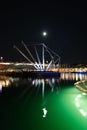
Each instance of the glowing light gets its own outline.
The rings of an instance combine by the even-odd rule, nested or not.
[[[83,96],[80,94],[78,94],[75,99],[75,101],[79,101],[77,100]]]
[[[84,116],[86,116],[87,115],[85,111],[82,109],[80,109],[80,113]]]
[[[0,92],[2,92],[2,84],[0,84]]]
[[[1,55],[0,60],[3,61],[3,57]]]
[[[80,105],[77,101],[76,103],[76,106],[79,107],[80,107]]]
[[[47,112],[46,108],[41,109],[43,110],[43,117],[45,118],[47,114]]]
[[[82,115],[82,116],[86,117],[84,116],[87,116],[87,114],[85,110],[80,107],[82,107],[80,103],[81,103],[80,100],[80,98],[83,98],[81,97],[87,95],[84,93],[81,94],[83,95],[79,94],[77,95],[75,99],[76,102],[75,103],[76,106]]]
[[[80,94],[78,94],[77,97],[78,98],[82,97],[82,95]]]
[[[82,93],[82,95],[87,95],[86,93]]]
[[[44,31],[43,34],[43,36],[47,36],[47,32]]]

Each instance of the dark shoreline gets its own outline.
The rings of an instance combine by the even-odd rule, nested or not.
[[[0,75],[10,76],[15,77],[25,77],[38,78],[53,78],[53,77],[57,78],[58,77],[59,79],[60,75],[60,72],[46,71],[28,71],[30,72],[26,71],[24,71],[18,72],[20,71],[16,72],[15,71],[13,72],[8,72],[4,71],[6,72],[0,72]]]

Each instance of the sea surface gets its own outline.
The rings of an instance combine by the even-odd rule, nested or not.
[[[87,94],[84,93],[80,91],[76,88],[74,84],[78,81],[85,80],[87,80],[87,74],[63,73],[62,72],[60,78],[40,79],[22,78],[16,77],[14,78],[10,77],[0,76],[0,130],[87,130]]]

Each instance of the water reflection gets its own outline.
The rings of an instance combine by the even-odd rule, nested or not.
[[[85,93],[87,93],[87,80],[81,80],[83,81],[79,81],[74,84],[77,89]]]
[[[42,97],[44,100],[44,91],[46,86],[48,85],[50,88],[52,93],[54,90],[54,86],[57,84],[58,87],[59,79],[35,79],[32,81],[32,85],[36,87],[40,87],[41,85],[42,89]]]
[[[8,87],[10,84],[10,79],[8,79],[8,78],[4,76],[0,76],[0,83],[2,87]]]
[[[60,78],[56,79],[58,78],[54,79],[55,78],[49,79],[39,79],[23,78],[18,78],[6,77],[0,76],[0,93],[4,92],[2,90],[8,87],[8,88],[11,87],[20,87],[24,86],[24,88],[22,92],[19,96],[20,98],[28,92],[31,92],[32,93],[31,91],[36,89],[36,91],[32,91],[36,93],[33,94],[39,95],[39,92],[41,92],[42,99],[41,99],[42,101],[41,102],[42,106],[41,104],[42,116],[44,118],[46,118],[48,114],[47,101],[48,98],[50,94],[54,94],[54,92],[59,92],[60,90],[61,85],[60,87],[61,80],[62,81],[73,81],[75,84],[75,81],[83,80],[87,79],[87,75],[85,74],[69,73],[61,73],[61,74]],[[77,95],[75,99],[75,104],[76,106],[79,110],[82,115],[83,113],[83,116],[87,116],[87,111],[85,108],[84,111],[82,107],[80,107],[84,104],[81,105],[80,98],[81,100],[82,95]],[[28,91],[28,89],[29,87],[33,88],[35,88],[30,91]],[[28,101],[27,98],[26,100]],[[27,85],[28,87],[26,87]],[[29,96],[29,93],[28,94]]]
[[[43,117],[45,118],[47,114],[48,110],[47,112],[46,108],[41,109],[43,110]]]
[[[0,76],[0,83],[2,86],[3,87],[11,87],[11,85],[15,83],[17,81],[19,81],[19,78],[15,78],[4,76]]]
[[[46,97],[47,98],[45,94],[45,90],[48,86],[50,88],[50,92],[53,93],[55,86],[58,87],[59,79],[55,79],[51,78],[53,79],[35,79],[32,81],[32,85],[36,87],[37,87],[39,93],[39,88],[43,89],[42,90],[42,93],[43,105],[42,104],[43,108],[42,107],[43,114],[43,118],[45,118],[47,114],[48,111],[46,107],[46,99],[47,101]],[[58,90],[57,88],[56,90]]]
[[[87,74],[75,73],[61,73],[61,78],[60,76],[61,80],[70,80],[75,81],[87,79]]]
[[[9,87],[17,87],[28,86],[26,85],[30,86],[29,85],[33,87],[33,86],[36,87],[37,87],[37,91],[36,91],[38,95],[39,89],[43,90],[42,91],[42,98],[44,99],[45,94],[44,90],[45,92],[45,87],[48,86],[49,86],[51,92],[55,91],[54,90],[54,87],[55,85],[58,86],[59,79],[34,79],[28,78],[30,79],[26,78],[19,78],[5,77],[1,76],[0,79],[0,92],[2,92],[2,89],[6,87],[6,88]]]
[[[2,84],[0,84],[0,94],[2,91]]]
[[[77,94],[77,96],[75,98],[75,104],[78,109],[78,110],[82,115],[82,116],[86,117],[87,115],[87,107],[85,105],[85,99],[84,101],[85,97],[86,95],[87,97],[87,94],[85,93],[80,93],[82,94]]]
[[[27,78],[23,78],[13,77],[15,78],[12,77],[0,76],[0,83],[2,86],[3,87],[11,87],[13,85],[16,87],[22,84],[30,83],[31,84],[36,87],[38,87],[42,86],[42,94],[44,98],[44,87],[43,86],[49,85],[51,89],[52,93],[54,91],[54,87],[56,84],[57,82],[57,84],[62,81],[69,81],[67,80],[72,81],[86,80],[87,79],[87,75],[86,74],[74,73],[61,73],[60,78],[56,79],[58,78],[54,79],[55,78],[49,79],[35,79]]]

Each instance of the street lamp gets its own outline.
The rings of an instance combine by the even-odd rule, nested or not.
[[[2,63],[3,61],[3,57],[1,55],[0,60]]]

